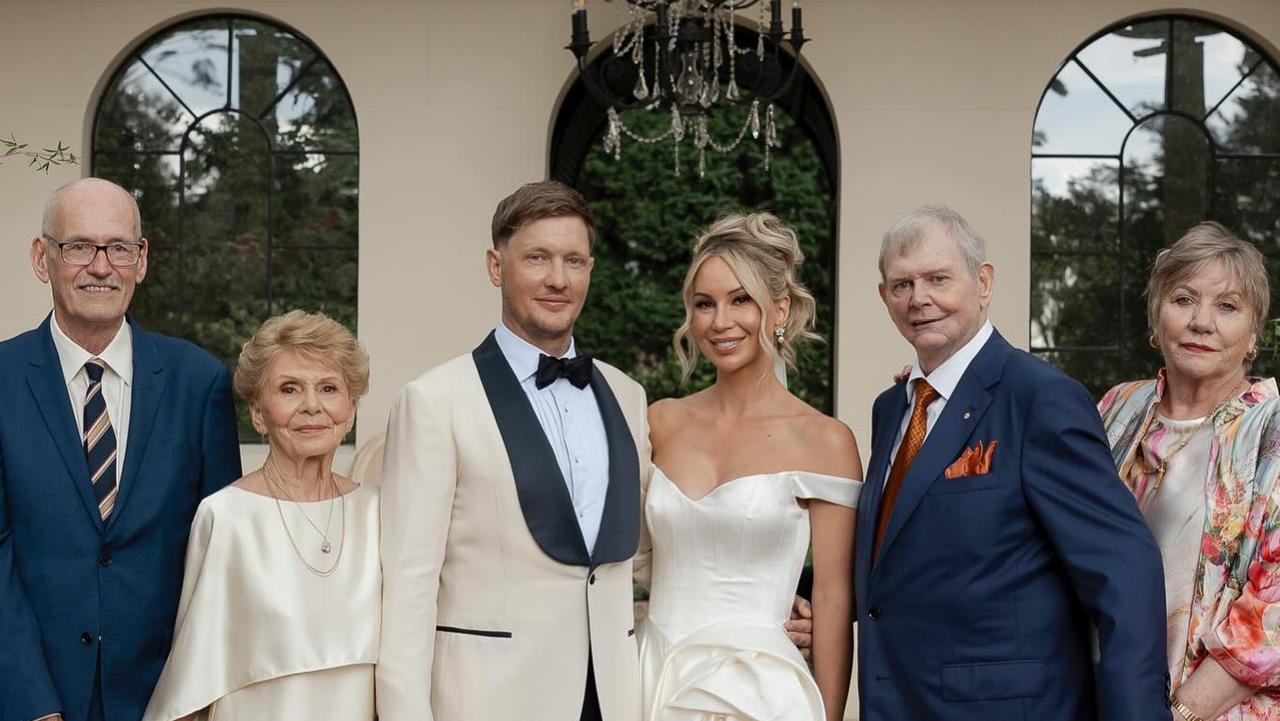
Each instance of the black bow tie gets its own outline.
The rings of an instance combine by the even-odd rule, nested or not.
[[[593,367],[591,356],[583,354],[571,359],[554,358],[544,354],[540,354],[535,384],[537,389],[542,389],[552,384],[559,378],[563,377],[580,390],[589,384]]]

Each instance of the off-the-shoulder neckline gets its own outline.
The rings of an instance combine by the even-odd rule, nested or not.
[[[673,479],[657,464],[653,464],[653,469],[662,475],[667,481],[679,494],[692,503],[698,504],[728,486],[735,484],[740,481],[768,476],[778,476],[799,474],[814,477],[820,479],[848,483],[861,483],[856,479],[809,471],[792,469],[758,473],[747,474],[734,477],[716,484],[710,491],[696,499],[687,495]]]

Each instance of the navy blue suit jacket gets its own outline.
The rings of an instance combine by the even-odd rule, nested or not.
[[[199,500],[240,476],[239,454],[229,375],[219,362],[192,344],[143,331],[131,322],[134,362],[129,431],[118,500],[105,525],[93,498],[85,458],[47,318],[39,328],[0,343],[0,619],[0,721],[28,721],[59,710],[68,721],[80,721],[87,716],[99,663],[104,713],[109,721],[135,721],[141,717],[170,648],[190,524]]]
[[[1011,346],[996,332],[968,367],[906,476],[876,559],[871,558],[876,521],[895,437],[908,408],[904,385],[898,384],[881,394],[874,404],[872,453],[858,519],[855,570],[858,627],[859,684],[862,721],[1168,721],[1164,591],[1160,553],[1134,499],[1116,475],[1099,416],[1085,388],[1053,367]],[[997,443],[989,473],[946,479],[944,470],[978,442]],[[1101,658],[1095,673],[1090,641],[1090,622],[1096,623]]]

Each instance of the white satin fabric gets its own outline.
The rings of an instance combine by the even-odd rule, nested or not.
[[[1212,454],[1213,428],[1202,418],[1187,420],[1173,420],[1157,414],[1155,422],[1142,440],[1139,451],[1144,456],[1145,468],[1158,468],[1162,461],[1167,461],[1167,470],[1158,489],[1150,495],[1142,510],[1161,551],[1165,578],[1167,621],[1167,658],[1174,691],[1178,688],[1185,660],[1191,621],[1191,610],[1206,514],[1206,479],[1215,459]],[[1214,632],[1210,623],[1198,630],[1202,634]]]
[[[231,485],[203,500],[193,521],[173,647],[145,714],[144,721],[173,721],[189,714],[215,721],[371,721],[374,717],[374,665],[377,660],[382,579],[379,558],[379,488],[366,483],[345,495],[345,518],[340,498],[334,508],[330,536],[333,552],[320,552],[321,538],[290,502],[281,502]],[[302,564],[282,525],[280,510],[296,543],[312,567],[328,569],[338,549],[338,531],[346,524],[341,560],[333,575],[317,577]],[[323,530],[327,520],[329,501],[299,504]]]
[[[699,500],[689,499],[658,467],[654,467],[644,510],[653,545],[652,577],[648,615],[639,631],[645,721],[824,721],[822,698],[806,664],[784,630],[810,542],[809,515],[798,499],[816,499],[855,508],[862,484],[849,479],[798,471],[751,475],[727,481]]]

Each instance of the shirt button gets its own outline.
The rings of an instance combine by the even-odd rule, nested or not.
[[[564,415],[565,414],[569,414],[569,410],[567,406],[563,408]]]
[[[112,563],[112,557],[108,554],[104,553],[99,556],[98,561],[101,567],[109,567]]]
[[[93,638],[91,634],[87,632],[83,632],[80,638],[82,644],[86,646],[90,646],[93,642]]]

